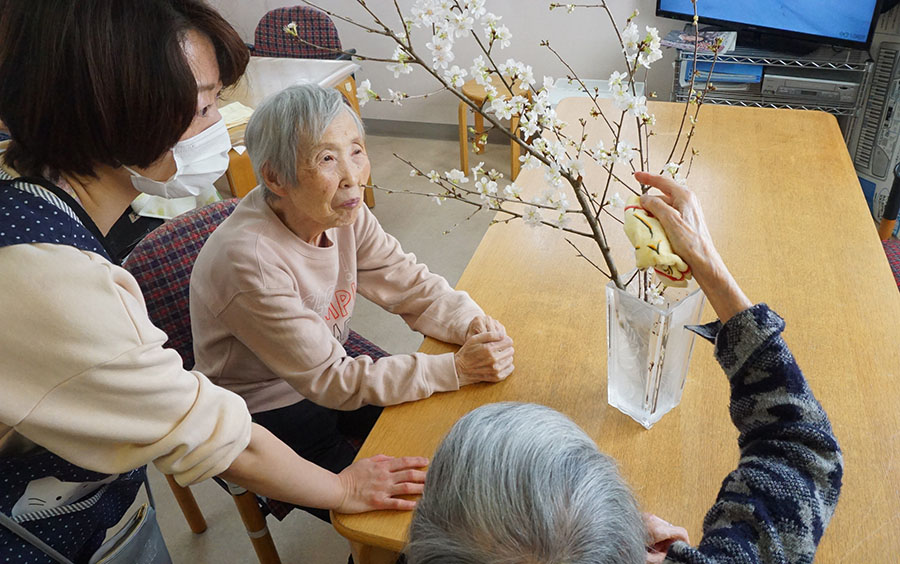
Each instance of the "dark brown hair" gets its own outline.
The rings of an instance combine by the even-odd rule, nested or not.
[[[182,47],[188,30],[203,32],[214,44],[223,85],[230,86],[240,78],[249,60],[249,51],[234,29],[215,10],[199,0],[0,0],[0,119],[7,124],[12,140],[4,160],[23,174],[40,174],[45,167],[68,173],[91,175],[98,164],[148,166],[174,145],[189,126],[197,110],[197,84]]]

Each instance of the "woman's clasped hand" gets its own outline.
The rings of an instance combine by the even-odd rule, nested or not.
[[[461,385],[478,382],[498,382],[503,380],[513,372],[514,368],[513,360],[514,354],[513,341],[507,334],[504,326],[498,321],[486,315],[476,317],[470,322],[466,334],[466,340],[455,355],[455,365]]]

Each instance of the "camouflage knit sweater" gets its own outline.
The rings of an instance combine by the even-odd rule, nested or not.
[[[715,354],[731,383],[730,415],[739,432],[740,461],[737,468],[725,478],[715,503],[705,517],[702,540],[696,548],[679,541],[668,550],[666,563],[716,564],[771,563],[813,563],[817,546],[837,504],[843,470],[842,455],[826,414],[813,395],[794,359],[780,335],[785,322],[764,304],[759,304],[735,316],[723,325],[716,323],[701,327],[697,332],[715,342]]]

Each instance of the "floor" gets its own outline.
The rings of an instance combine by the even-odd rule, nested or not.
[[[455,285],[490,223],[491,213],[481,213],[467,220],[474,208],[455,202],[445,202],[439,206],[429,197],[376,191],[374,212],[385,229],[399,240],[406,251],[413,253],[434,272],[442,275]],[[159,521],[174,563],[253,563],[257,561],[231,498],[210,480],[191,487],[210,527],[205,532],[196,535],[190,532],[161,474],[151,467],[151,484],[156,497]],[[408,189],[429,192],[433,186],[422,178],[410,179],[409,167],[392,155],[397,153],[427,171],[432,169],[443,170],[459,166],[457,141],[370,136],[367,141],[374,183],[387,189]],[[281,523],[270,517],[268,523],[283,563],[345,564],[349,553],[348,543],[328,525],[300,511],[294,511]],[[352,321],[353,329],[392,353],[413,353],[422,343],[422,336],[410,330],[399,317],[385,312],[360,296]],[[509,145],[489,144],[484,154],[479,156],[470,155],[470,167],[485,160],[487,170],[492,167],[509,174]]]

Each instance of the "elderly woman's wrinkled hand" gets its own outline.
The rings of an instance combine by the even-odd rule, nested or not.
[[[674,251],[688,263],[692,270],[701,272],[717,265],[710,264],[716,261],[721,262],[710,235],[698,200],[693,192],[668,177],[639,172],[634,177],[641,183],[658,189],[663,195],[645,195],[641,197],[641,205],[658,219],[665,230]]]
[[[514,370],[513,359],[514,352],[512,339],[507,334],[503,331],[491,331],[479,333],[469,337],[455,355],[455,365],[460,386],[480,382],[498,382],[504,380]]]
[[[423,469],[428,463],[428,459],[421,457],[410,457],[396,458],[380,454],[373,457],[360,460],[343,470],[338,476],[344,492],[341,503],[335,510],[342,513],[359,513],[367,511],[388,509],[399,510],[413,510],[417,502],[397,497],[407,495],[417,495],[423,492],[426,473]]]
[[[500,322],[487,315],[486,315],[473,318],[468,327],[465,338],[467,340],[477,334],[488,332],[496,332],[506,335],[506,329]]]
[[[643,513],[642,518],[648,533],[649,545],[647,549],[646,564],[658,564],[664,561],[669,548],[675,541],[682,541],[689,544],[690,542],[686,529],[671,524],[653,514],[647,513]]]
[[[752,302],[746,297],[730,273],[716,249],[708,230],[698,199],[690,190],[667,177],[637,171],[634,176],[638,182],[658,189],[663,195],[645,195],[641,197],[641,205],[655,216],[666,231],[672,248],[690,267],[695,278],[723,323],[739,312],[752,306]]]

